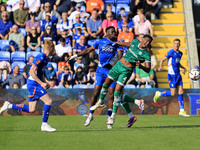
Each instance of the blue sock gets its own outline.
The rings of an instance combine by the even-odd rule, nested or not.
[[[183,98],[183,94],[179,94],[178,97],[178,101],[180,106],[181,107],[179,108],[184,110],[184,103]]]
[[[47,122],[48,119],[51,106],[52,105],[47,105],[45,104],[43,108],[43,121],[41,122]]]
[[[94,111],[95,110],[90,110],[90,114],[91,112],[93,115]],[[91,106],[90,107],[91,109]]]
[[[108,109],[107,114],[109,117],[112,115],[112,109]]]
[[[22,111],[28,112],[29,114],[29,106],[25,104],[12,104],[12,109]]]
[[[161,96],[171,96],[171,91],[169,90],[165,90],[167,91],[161,92]]]

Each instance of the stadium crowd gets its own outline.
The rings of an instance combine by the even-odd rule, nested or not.
[[[155,18],[158,19],[162,5],[162,2],[158,0],[131,0],[129,4],[124,0],[73,0],[75,1],[67,0],[1,0],[0,11],[0,42],[1,52],[0,57],[4,57],[4,54],[8,53],[10,58],[6,59],[1,59],[0,66],[0,71],[1,85],[5,88],[26,88],[26,79],[29,75],[28,72],[31,64],[34,58],[39,52],[43,51],[44,41],[49,40],[53,41],[55,48],[55,52],[54,56],[50,58],[50,62],[45,69],[45,73],[44,75],[46,82],[50,84],[50,88],[70,88],[74,86],[81,87],[94,87],[95,79],[95,71],[98,65],[98,49],[83,57],[79,57],[74,60],[67,62],[69,56],[76,54],[93,45],[96,40],[106,37],[105,29],[110,26],[114,26],[118,34],[117,40],[120,41],[130,42],[136,38],[140,41],[144,34],[150,34],[153,38],[153,30],[151,22],[151,17],[150,13],[155,9]],[[156,78],[155,76],[157,61],[150,48],[148,48],[151,55],[151,61],[152,69],[149,74],[137,68],[133,73],[128,83],[141,88],[149,87],[157,87]],[[128,47],[123,47],[124,54],[127,51]]]

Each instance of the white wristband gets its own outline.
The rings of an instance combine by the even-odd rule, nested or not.
[[[79,56],[76,55],[78,54],[71,56],[72,57],[68,60],[71,60]]]

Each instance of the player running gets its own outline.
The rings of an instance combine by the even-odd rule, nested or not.
[[[118,44],[125,46],[130,47],[128,51],[115,65],[109,72],[103,85],[100,93],[100,97],[98,102],[92,107],[91,106],[90,110],[95,110],[103,104],[105,96],[107,95],[109,86],[115,81],[117,81],[117,82],[114,93],[113,111],[111,116],[108,120],[108,124],[113,125],[118,107],[120,104],[124,104],[125,102],[124,108],[129,111],[127,111],[129,118],[129,119],[128,123],[126,127],[131,127],[136,120],[137,119],[133,114],[130,109],[129,104],[126,102],[133,102],[137,104],[139,103],[139,100],[136,100],[128,96],[122,94],[124,86],[130,77],[132,73],[137,64],[137,66],[147,72],[149,72],[151,67],[150,62],[151,58],[149,53],[146,48],[150,45],[152,41],[152,37],[148,35],[144,35],[144,36],[141,42],[135,39],[131,43],[129,42],[118,42]],[[145,67],[141,65],[139,61],[144,61],[145,63]]]
[[[180,63],[181,58],[183,54],[179,49],[180,45],[180,39],[174,39],[173,44],[174,48],[173,49],[168,51],[168,52],[162,60],[161,60],[159,69],[157,70],[160,71],[161,71],[162,67],[164,61],[168,59],[168,78],[170,89],[163,92],[157,91],[156,92],[154,98],[154,103],[155,101],[156,103],[160,96],[174,96],[176,93],[176,89],[178,92],[178,100],[180,107],[179,116],[189,117],[184,110],[184,109],[183,92],[184,94],[183,87],[182,77],[180,74],[180,68],[184,69],[183,74],[185,74],[186,70]]]
[[[57,130],[53,128],[47,123],[47,122],[49,115],[50,110],[52,102],[52,100],[49,96],[45,90],[49,88],[49,84],[44,82],[43,81],[43,68],[46,67],[46,66],[48,62],[48,57],[53,55],[54,51],[55,51],[53,42],[49,40],[46,40],[44,46],[44,51],[39,54],[35,57],[31,66],[30,65],[29,73],[30,75],[28,79],[27,80],[27,88],[29,92],[28,101],[29,101],[29,105],[23,104],[11,104],[7,101],[5,102],[0,111],[0,113],[1,113],[9,109],[19,110],[20,111],[24,111],[28,113],[32,113],[35,111],[38,98],[44,102],[43,112],[43,116],[41,128],[41,131],[53,132]]]
[[[102,87],[103,82],[104,82],[109,71],[116,62],[117,61],[122,57],[123,53],[122,47],[119,45],[115,43],[116,39],[116,33],[115,28],[110,26],[106,28],[106,38],[104,38],[100,40],[95,42],[92,46],[77,54],[72,56],[71,57],[69,60],[73,59],[77,57],[85,55],[92,51],[96,50],[94,49],[99,49],[99,63],[96,72],[96,77],[95,86],[93,94],[91,98],[90,106],[93,106],[97,101],[98,96],[99,98],[100,91]],[[108,116],[109,118],[112,113],[112,105],[114,97],[113,92],[114,94],[115,82],[113,82],[113,83],[108,90],[109,94],[108,109]],[[87,119],[84,123],[85,126],[89,126],[91,121],[93,120],[93,113],[95,112],[90,110],[90,113]],[[108,128],[113,128],[110,126],[108,126]]]

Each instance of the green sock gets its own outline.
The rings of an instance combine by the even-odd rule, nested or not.
[[[118,109],[118,107],[120,104],[122,97],[122,93],[121,93],[117,91],[114,92],[114,96],[113,109],[113,113],[116,113]]]
[[[100,99],[103,100],[104,100],[105,96],[107,95],[109,86],[103,83],[103,84],[100,94]]]
[[[123,101],[126,102],[130,102],[135,103],[135,99],[127,95],[123,96]]]
[[[129,104],[127,102],[123,102],[121,106],[122,106],[122,107],[127,113],[128,115],[131,111]]]

